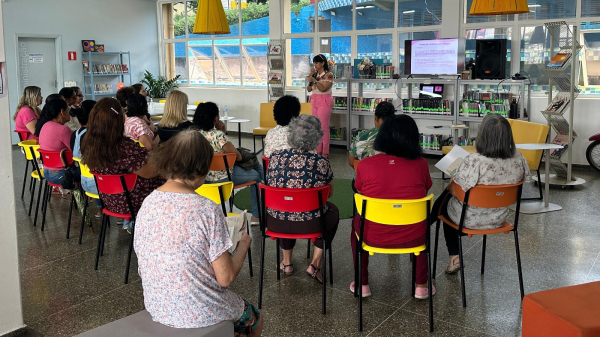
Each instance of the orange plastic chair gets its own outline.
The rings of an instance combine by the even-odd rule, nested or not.
[[[440,220],[457,230],[459,234],[459,256],[461,280],[461,286],[463,307],[466,307],[466,300],[463,257],[462,246],[462,235],[466,235],[471,238],[474,235],[483,235],[482,261],[481,266],[481,274],[484,275],[486,244],[487,235],[513,232],[514,234],[521,298],[523,300],[524,292],[519,244],[517,232],[523,181],[516,184],[504,185],[477,185],[465,192],[458,183],[452,182],[454,191],[458,199],[463,205],[460,221],[457,225],[451,220],[440,213],[436,225],[436,232],[433,267],[433,277],[435,277]],[[467,207],[496,208],[507,207],[516,203],[516,209],[514,223],[504,222],[501,227],[494,229],[482,230],[463,228]],[[440,209],[444,209],[450,197],[450,194],[443,203]]]
[[[262,245],[260,271],[258,308],[261,309],[262,300],[265,243],[267,236],[276,241],[277,247],[277,257],[276,261],[277,265],[277,279],[280,280],[280,270],[279,266],[280,258],[279,239],[308,239],[314,242],[318,238],[322,238],[324,251],[322,273],[323,278],[322,287],[322,313],[326,315],[327,252],[329,251],[329,261],[330,267],[329,271],[330,283],[333,284],[332,260],[331,248],[327,244],[327,237],[323,210],[328,198],[330,187],[329,185],[316,188],[278,188],[259,184],[262,199],[261,206],[262,215],[260,224],[262,236]],[[273,232],[267,229],[267,208],[285,212],[303,212],[319,210],[322,229],[320,232],[304,234],[293,234]]]
[[[133,205],[130,196],[130,191],[134,188],[137,181],[137,175],[134,173],[119,175],[103,175],[91,172],[95,178],[99,193],[103,193],[108,195],[121,194],[125,195],[129,213],[119,213],[110,211],[107,207],[103,207],[103,212],[101,224],[101,232],[99,233],[98,244],[95,263],[95,270],[98,270],[99,257],[103,254],[106,232],[109,221],[109,217],[117,217],[128,221],[132,221],[131,230],[131,236],[128,254],[124,284],[128,284],[130,266],[132,253],[135,227],[135,216]]]
[[[48,151],[40,149],[37,150],[40,153],[44,167],[52,167],[64,169],[73,164],[73,154],[71,150],[65,149],[61,151]],[[46,178],[44,189],[42,207],[42,224],[41,231],[44,231],[46,218],[47,208],[51,195],[52,187],[63,187],[59,184],[50,183]],[[71,193],[71,198],[67,226],[67,231],[66,238],[69,239],[73,206],[75,201],[74,193]]]

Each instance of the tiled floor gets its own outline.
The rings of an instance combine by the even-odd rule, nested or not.
[[[144,309],[142,288],[134,256],[129,284],[124,286],[123,281],[129,235],[113,225],[108,234],[106,250],[97,272],[93,266],[99,226],[95,223],[96,234],[85,228],[82,245],[78,244],[80,216],[74,216],[70,240],[65,239],[69,201],[58,196],[52,196],[45,232],[33,227],[33,217],[27,216],[29,191],[25,195],[25,202],[19,198],[25,160],[16,148],[13,152],[14,162],[16,206],[24,318],[28,326],[46,336],[71,336]],[[357,332],[357,303],[348,288],[353,276],[350,242],[350,220],[342,220],[334,244],[334,286],[328,286],[327,316],[321,314],[321,286],[306,275],[305,243],[300,243],[294,256],[295,274],[277,281],[275,270],[275,243],[269,240],[266,251],[267,258],[262,312],[266,319],[263,336],[428,336],[427,302],[413,299],[410,293],[410,265],[407,257],[377,255],[371,259],[370,268],[372,296],[364,301],[364,332]],[[600,174],[587,169],[576,169],[575,173],[588,181],[585,185],[567,191],[552,186],[549,200],[564,207],[563,211],[537,215],[520,215],[520,243],[526,293],[552,288],[600,280],[600,228],[597,224],[600,209],[594,206],[593,196],[600,192]],[[447,251],[441,234],[434,304],[435,332],[430,335],[451,336],[520,336],[521,312],[513,235],[497,235],[488,239],[485,276],[480,275],[481,238],[465,239],[465,275],[467,283],[467,308],[462,308],[459,275],[448,276],[442,272],[447,263]],[[253,227],[254,278],[249,278],[247,266],[232,286],[233,290],[253,303],[257,304],[260,243],[259,227]],[[332,165],[337,178],[352,178],[353,172],[346,162],[345,150],[337,148],[332,151]],[[431,193],[438,195],[448,182],[435,179]],[[525,190],[528,196],[536,192],[533,183],[528,183]],[[251,148],[251,137],[244,137],[244,146]],[[429,158],[430,165],[436,162],[436,158]]]

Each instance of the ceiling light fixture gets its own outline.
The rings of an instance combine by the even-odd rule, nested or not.
[[[529,8],[526,0],[473,0],[470,10],[469,15],[501,15],[529,13]]]
[[[193,34],[211,35],[230,34],[230,28],[226,18],[221,0],[202,0],[198,2],[198,6],[195,23],[193,31]]]

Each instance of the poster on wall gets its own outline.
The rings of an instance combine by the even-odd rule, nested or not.
[[[34,53],[36,54],[30,53],[29,56],[29,63],[43,63],[43,54],[39,53]]]

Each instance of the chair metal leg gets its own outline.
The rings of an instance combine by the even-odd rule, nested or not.
[[[436,222],[435,240],[434,247],[433,266],[432,280],[433,279],[435,279],[436,275],[437,258],[438,244],[439,232],[440,226],[440,222],[439,218]]]
[[[247,256],[248,260],[249,268],[249,273],[250,277],[253,277],[253,269],[252,262],[251,247],[250,249],[249,247]],[[247,230],[247,234],[250,235],[249,228],[249,226],[246,226]]]
[[[35,183],[33,186],[33,190],[32,192],[30,188],[30,195],[31,193],[30,200],[28,214],[28,216],[31,216],[32,207],[33,205],[33,201],[35,193]],[[35,181],[35,179],[32,179],[32,181]],[[39,202],[39,197],[38,199],[38,204]]]
[[[355,286],[354,293],[354,297],[358,297],[358,286],[359,282],[358,277],[358,264],[360,263],[358,259],[359,259],[358,250],[358,239],[356,239],[354,235],[353,235],[353,239],[356,240],[356,248],[354,254],[354,282]]]
[[[265,245],[265,239],[266,238],[262,237],[262,243],[261,256],[260,265],[259,286],[259,294],[258,303],[258,307],[260,310],[262,306],[262,302],[263,282],[264,269]]]
[[[73,206],[75,200],[74,197],[74,191],[72,191],[71,194],[70,206],[69,211],[67,228],[67,232],[66,239],[69,239],[70,233],[71,222]]]
[[[327,243],[325,239],[323,239],[323,248],[324,250],[322,258],[322,290],[322,314],[325,315],[326,313],[326,289],[327,279],[326,281],[327,275],[327,259],[326,255],[328,247]]]
[[[461,287],[462,299],[463,307],[466,307],[466,300],[465,285],[464,272],[463,259],[462,240],[460,234],[458,238],[459,246],[459,261],[460,265],[461,283]]]
[[[517,230],[514,230],[515,245],[516,251],[517,263],[519,278],[520,291],[521,295],[521,300],[523,300],[524,294],[524,290],[522,272],[521,260],[520,255],[520,251],[518,239],[518,235]]]
[[[50,185],[46,184],[45,187],[44,196],[45,194],[44,202],[42,205],[43,214],[42,217],[42,222],[41,231],[44,231],[45,226],[46,214],[48,206],[49,200],[48,195],[51,195],[51,189],[52,187]]]
[[[32,188],[32,186],[33,182],[37,179],[32,179],[34,178],[30,179],[29,189],[31,192]],[[32,167],[32,172],[35,171],[35,167]]]
[[[37,224],[38,214],[40,203],[40,199],[42,192],[43,188],[44,190],[44,197],[43,195],[44,200],[42,200],[42,206],[45,199],[45,192],[44,185],[42,181],[40,181],[40,185],[38,191],[38,195],[36,205],[36,211],[34,219],[34,228]],[[34,183],[34,187],[35,189],[35,185]]]
[[[24,198],[24,192],[25,190],[28,173],[29,160],[27,160],[26,163],[26,165],[24,173],[24,177],[22,189],[21,199],[23,200]],[[32,177],[31,179],[33,179]]]
[[[106,216],[105,221],[106,223],[104,227],[103,226],[103,230],[101,233],[102,238],[100,251],[100,255],[103,256],[105,245],[106,234],[108,229],[109,226],[110,228],[110,217],[108,216]]]
[[[330,246],[328,250],[329,256],[329,274],[330,284],[333,285],[333,271],[332,254],[332,250]]]
[[[135,229],[135,219],[134,219],[131,224],[131,238],[128,252],[128,256],[125,274],[125,279],[123,283],[128,284],[129,279],[129,275],[131,260],[131,258],[133,250],[134,239]]]
[[[486,243],[487,235],[483,235],[483,240],[482,255],[481,268],[481,272],[482,276],[484,274],[485,262],[486,247]]]
[[[412,254],[408,255],[411,257],[412,263],[412,268],[411,273],[412,277],[411,288],[412,291],[411,296],[413,297],[415,296],[416,276],[416,255]]]
[[[427,252],[428,275],[428,289],[429,299],[428,297],[429,303],[429,320],[430,332],[434,332],[433,311],[433,299],[432,301],[433,294],[432,275],[431,260],[429,250]]]
[[[537,173],[538,181],[539,199],[539,200],[543,200],[542,186],[541,181],[540,171],[538,167]]]
[[[279,238],[278,238],[274,241],[276,241],[276,262],[277,276],[277,280],[280,280],[280,251]]]
[[[358,309],[359,327],[359,331],[362,331],[363,327],[362,316],[362,285],[363,281],[362,274],[362,266],[361,259],[362,251],[362,247],[357,247],[358,253],[358,277],[359,281],[357,286],[355,283],[355,289],[358,288],[357,293],[358,291]]]
[[[310,255],[311,241],[310,239],[307,239],[307,259],[310,259]]]
[[[89,200],[89,197],[88,196],[84,194],[84,205],[82,217],[80,232],[79,237],[79,244],[82,244],[82,238],[84,229],[85,221],[87,213],[87,209]]]
[[[106,221],[105,221],[107,217],[105,214],[102,214],[101,223],[101,228],[98,237],[98,243],[96,255],[95,265],[94,270],[98,270],[98,268],[100,253],[102,242],[102,235]]]

